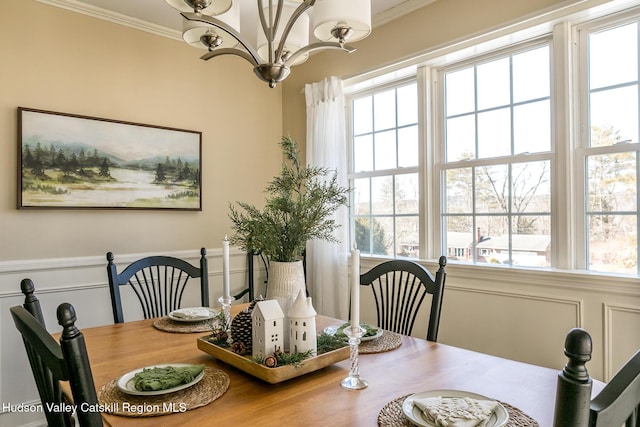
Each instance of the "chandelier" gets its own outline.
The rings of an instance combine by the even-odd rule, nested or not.
[[[253,65],[255,74],[273,88],[290,74],[290,67],[304,62],[312,51],[328,49],[338,49],[349,53],[356,50],[345,42],[354,42],[367,37],[371,31],[371,0],[269,0],[265,6],[265,0],[257,0],[258,27],[257,40],[250,44],[240,31],[240,2],[246,2],[250,0],[164,0],[172,7],[180,11],[183,18],[183,38],[189,45],[208,50],[200,59],[207,60],[219,56],[229,54],[240,56]],[[316,40],[309,43],[310,27]]]

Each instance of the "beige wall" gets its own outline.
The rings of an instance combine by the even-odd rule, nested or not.
[[[116,253],[160,252],[207,247],[220,247],[222,237],[230,232],[227,202],[239,200],[262,204],[264,184],[278,171],[280,160],[278,142],[282,133],[281,89],[272,90],[256,79],[249,65],[238,57],[227,57],[205,62],[199,59],[202,52],[177,41],[33,1],[2,0],[0,8],[0,152],[0,261],[98,255],[110,250]],[[202,135],[203,212],[85,210],[16,210],[17,142],[17,106],[200,131]],[[15,289],[16,283],[0,284],[0,288]]]

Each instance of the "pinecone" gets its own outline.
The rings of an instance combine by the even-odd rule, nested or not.
[[[249,307],[239,313],[233,318],[230,331],[233,342],[242,344],[242,346],[231,347],[235,352],[242,355],[252,352],[252,322],[251,313],[257,302],[257,300],[255,300],[250,303]]]

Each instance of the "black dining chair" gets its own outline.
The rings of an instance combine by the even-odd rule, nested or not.
[[[247,254],[247,266],[248,282],[247,287],[243,289],[238,293],[234,297],[235,301],[240,301],[246,294],[248,297],[250,303],[255,299],[255,273],[254,269],[255,257],[260,257],[265,267],[265,271],[267,268],[267,262],[265,256],[262,254],[256,254],[255,252],[249,251]]]
[[[568,358],[568,362],[558,376],[554,418],[554,427],[621,427],[639,427],[640,413],[640,350],[633,355],[611,379],[600,392],[597,396],[591,399],[592,383],[585,364],[591,359],[592,343],[590,335],[584,329],[574,328],[566,336],[564,353]]]
[[[26,278],[21,281],[20,288],[25,297],[23,307],[30,313],[45,327],[45,322],[40,303],[39,299],[35,296],[35,286],[32,280],[28,278]]]
[[[115,323],[122,323],[124,319],[120,287],[128,286],[132,289],[140,303],[144,318],[147,319],[165,316],[174,310],[181,308],[182,298],[187,285],[196,282],[189,279],[198,279],[199,284],[202,307],[209,307],[208,265],[205,248],[201,248],[200,267],[196,267],[185,260],[169,256],[150,256],[135,261],[126,267],[121,273],[117,273],[117,267],[114,263],[114,256],[112,252],[108,252],[106,256],[108,262],[107,269],[113,314]]]
[[[440,256],[439,261],[439,268],[434,277],[424,266],[409,260],[399,259],[383,262],[360,276],[360,284],[370,288],[374,298],[377,318],[377,325],[383,329],[405,335],[411,335],[419,311],[427,295],[431,294],[431,304],[426,339],[430,341],[437,341],[438,330],[446,275],[445,267],[447,261],[445,256]]]
[[[76,314],[72,304],[64,303],[58,306],[57,313],[58,322],[64,328],[58,344],[38,320],[22,306],[11,307],[10,311],[16,327],[22,337],[40,397],[47,422],[50,427],[69,427],[75,425],[71,413],[54,409],[53,405],[77,405],[76,416],[81,427],[98,427],[103,425],[101,413],[95,410],[98,404],[96,391],[88,358],[83,334],[75,326]],[[68,381],[71,389],[72,401],[61,390],[60,381]]]

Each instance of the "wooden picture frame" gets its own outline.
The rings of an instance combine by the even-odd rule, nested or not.
[[[201,181],[202,151],[202,132],[135,123],[71,114],[18,107],[18,209],[141,209],[202,210],[202,185]]]

